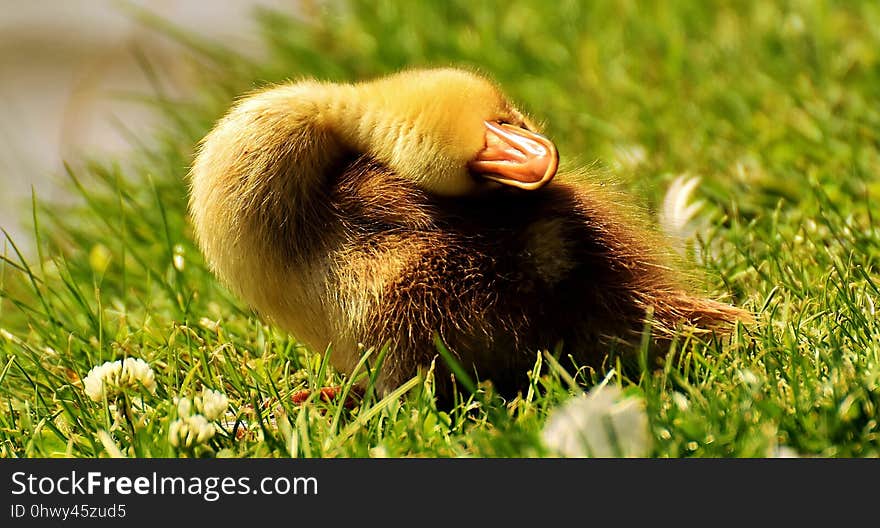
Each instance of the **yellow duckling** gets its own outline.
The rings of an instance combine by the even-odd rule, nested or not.
[[[665,263],[657,238],[613,205],[609,196],[590,184],[553,180],[559,163],[556,148],[493,84],[475,73],[454,69],[410,70],[368,82],[344,85],[303,80],[266,89],[242,98],[203,140],[191,170],[191,214],[199,244],[216,276],[255,310],[315,349],[333,345],[331,360],[339,370],[350,373],[360,358],[359,344],[378,347],[391,342],[379,381],[380,389],[391,389],[431,363],[436,354],[433,335],[438,334],[463,365],[510,394],[523,384],[537,352],[563,342],[567,353],[586,363],[599,363],[614,340],[633,341],[641,331],[647,311],[652,311],[658,339],[682,322],[713,329],[743,316],[742,310],[688,294]],[[447,395],[452,387],[438,361],[438,395]]]

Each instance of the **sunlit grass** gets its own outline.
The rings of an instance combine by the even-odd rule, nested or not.
[[[266,12],[258,14],[268,55],[258,63],[140,13],[140,18],[181,41],[201,85],[196,98],[173,101],[158,88],[149,100],[166,123],[154,136],[131,138],[138,152],[123,161],[70,160],[69,187],[80,199],[72,207],[36,202],[31,241],[4,240],[0,278],[0,456],[539,456],[549,454],[541,439],[547,416],[569,397],[604,381],[645,402],[655,456],[775,456],[781,449],[807,456],[880,456],[880,333],[874,312],[880,297],[876,269],[880,238],[875,221],[880,190],[880,6],[872,2],[595,2],[480,2],[350,2],[304,4],[304,21]],[[300,405],[290,400],[300,389],[336,385],[349,392],[355,379],[342,379],[329,366],[326,351],[311,351],[257,318],[214,281],[194,245],[186,216],[186,173],[195,144],[238,94],[260,85],[310,75],[333,80],[367,78],[404,67],[449,64],[476,68],[494,78],[545,126],[569,166],[590,165],[631,194],[634,201],[656,216],[668,186],[682,175],[701,178],[693,197],[703,202],[697,239],[688,245],[693,267],[705,275],[704,291],[756,312],[756,324],[738,327],[731,337],[703,343],[682,334],[658,369],[647,369],[610,360],[604,369],[577,369],[563,349],[539,354],[523,395],[505,403],[483,383],[477,395],[461,394],[455,408],[436,408],[430,375],[415,378],[387,397],[370,390],[352,406],[315,397]],[[155,393],[132,386],[98,402],[86,395],[81,381],[94,366],[130,357],[146,360],[155,375]],[[211,435],[187,447],[180,440],[181,399],[194,398],[208,388],[227,395],[228,408]],[[371,380],[385,352],[376,350],[366,357],[356,377]]]

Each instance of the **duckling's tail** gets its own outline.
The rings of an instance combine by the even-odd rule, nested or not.
[[[697,333],[708,333],[727,334],[731,332],[737,322],[748,324],[754,322],[754,316],[749,312],[741,308],[713,300],[698,297],[683,291],[670,291],[662,294],[652,300],[653,317],[660,334],[672,333],[683,325],[691,328]]]

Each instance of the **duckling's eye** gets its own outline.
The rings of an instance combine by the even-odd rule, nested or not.
[[[534,132],[533,128],[530,127],[524,120],[520,119],[510,119],[503,118],[496,120],[496,122],[503,125],[505,124],[518,127],[528,131]]]

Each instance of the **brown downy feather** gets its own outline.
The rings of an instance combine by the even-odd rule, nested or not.
[[[743,310],[689,293],[674,270],[668,267],[659,236],[640,226],[640,222],[609,201],[606,193],[594,186],[557,181],[537,191],[524,192],[513,189],[467,199],[433,198],[371,160],[360,158],[347,167],[329,198],[338,231],[326,231],[321,250],[333,255],[327,291],[335,291],[342,302],[364,303],[352,312],[361,314],[358,341],[375,347],[390,340],[393,352],[386,360],[384,382],[392,387],[413,376],[418,366],[426,367],[437,354],[432,339],[436,331],[464,366],[491,380],[505,394],[521,388],[539,350],[551,349],[561,341],[567,353],[583,364],[598,365],[612,348],[639,343],[649,309],[653,314],[653,330],[659,346],[684,324],[700,330],[725,332],[735,320],[749,318]]]
[[[727,329],[734,320],[747,318],[745,311],[692,294],[669,264],[661,240],[598,187],[562,175],[537,191],[508,188],[476,189],[464,165],[482,144],[482,120],[512,123],[531,129],[494,86],[474,74],[453,70],[405,73],[361,85],[334,85],[306,82],[274,88],[243,99],[204,140],[192,170],[191,210],[200,246],[217,275],[252,307],[318,351],[332,344],[335,367],[351,373],[364,347],[392,345],[379,379],[380,389],[391,389],[427,367],[437,355],[433,340],[436,332],[465,368],[491,380],[506,394],[523,387],[537,351],[562,344],[581,363],[597,365],[618,342],[638,344],[647,313],[653,313],[653,331],[659,344],[683,324],[709,331]],[[438,361],[438,394],[449,395],[448,370]]]

